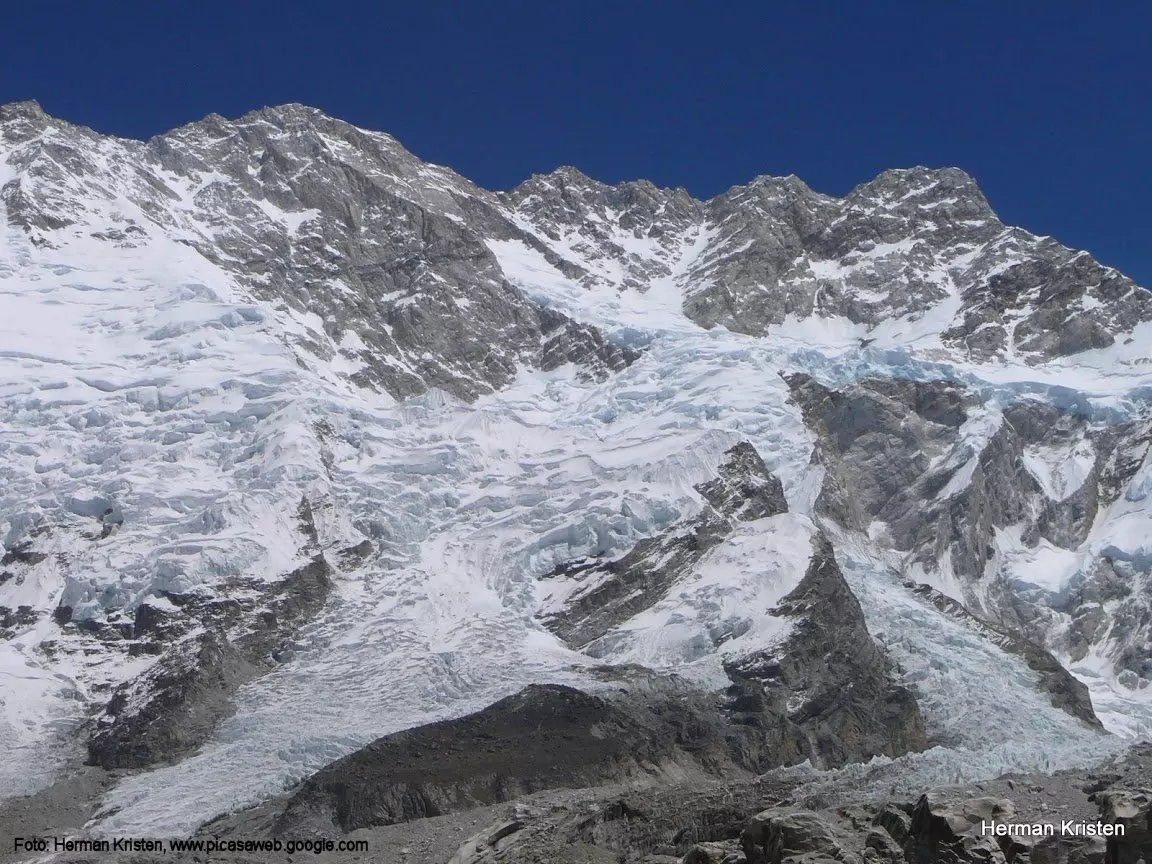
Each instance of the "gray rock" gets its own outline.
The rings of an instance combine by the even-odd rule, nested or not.
[[[789,512],[782,485],[777,477],[769,472],[756,449],[749,442],[741,442],[727,452],[728,460],[720,467],[717,478],[699,485],[696,489],[720,515],[746,522]]]
[[[533,685],[474,714],[386,736],[312,775],[293,795],[275,827],[278,834],[343,831],[434,816],[516,798],[541,790],[585,787],[657,774],[660,764],[683,758],[669,729],[642,725],[634,716],[603,699],[561,685]]]
[[[726,664],[726,671],[733,682],[728,711],[744,734],[733,738],[743,762],[758,770],[810,759],[815,766],[832,767],[882,754],[894,757],[927,748],[922,718],[914,694],[893,681],[889,660],[868,632],[860,605],[841,575],[831,544],[821,534],[814,542],[814,553],[803,581],[781,602],[775,613],[794,620],[793,632],[778,649],[760,652]]]
[[[907,860],[900,845],[886,830],[872,830],[865,836],[865,851],[864,856],[865,860],[872,861],[892,862],[892,864],[900,864]]]
[[[1001,223],[971,177],[959,170],[917,168],[885,172],[840,200],[815,193],[796,177],[760,177],[703,203],[691,200],[682,190],[659,189],[644,182],[606,186],[569,167],[531,179],[503,198],[535,234],[552,264],[589,287],[606,286],[643,292],[654,278],[675,276],[685,295],[684,313],[701,325],[761,336],[790,317],[841,316],[870,327],[895,318],[918,318],[954,293],[962,303],[945,335],[946,345],[976,361],[1014,354],[1034,362],[1113,344],[1114,335],[1152,317],[1152,303],[1147,292],[1087,256]],[[683,244],[709,238],[698,257],[683,259]],[[647,252],[633,252],[637,240],[645,242]],[[1002,323],[1010,318],[1020,321],[1011,331]]]
[[[880,809],[874,819],[874,824],[884,829],[885,832],[899,844],[907,842],[911,835],[911,817],[909,813],[897,806],[890,803]]]
[[[1135,864],[1152,859],[1152,792],[1118,789],[1098,793],[1096,798],[1100,811],[1100,820],[1105,824],[1123,826],[1124,832],[1122,837],[1109,838],[1107,842],[1108,864]]]
[[[845,864],[860,864],[862,857],[854,852],[843,834],[827,820],[812,812],[769,810],[752,817],[741,836],[741,845],[749,864],[781,864],[785,862],[812,862],[839,861]]]
[[[220,631],[208,631],[169,651],[161,663],[145,676],[119,688],[108,703],[88,747],[89,763],[106,769],[143,767],[176,760],[193,751],[206,741],[218,722],[231,712],[230,696],[245,682],[255,677],[259,670]]]
[[[199,748],[213,732],[218,722],[233,712],[232,697],[239,687],[271,668],[275,649],[321,610],[331,589],[330,568],[320,556],[265,590],[265,596],[245,610],[241,604],[210,602],[198,610],[192,598],[179,598],[191,614],[182,625],[171,615],[144,604],[138,609],[134,629],[139,637],[167,636],[176,640],[165,650],[159,661],[142,675],[121,685],[112,695],[88,742],[88,763],[105,768],[138,768],[177,761]],[[187,634],[193,621],[205,628]]]
[[[905,846],[909,860],[918,861],[962,862],[998,862],[1006,864],[1007,859],[996,837],[982,835],[978,827],[985,822],[1009,821],[1016,809],[1010,800],[985,797],[965,799],[941,793],[928,793],[921,797],[911,815],[910,837]]]
[[[744,441],[729,450],[716,478],[695,488],[709,504],[698,517],[678,525],[661,535],[643,540],[621,558],[605,561],[592,560],[562,564],[543,578],[575,578],[594,586],[576,595],[563,611],[546,617],[544,624],[571,645],[596,655],[595,641],[616,626],[659,601],[678,578],[688,573],[707,551],[720,543],[733,530],[733,521],[750,521],[787,512],[787,505],[779,479],[770,473],[753,446]]]
[[[747,864],[747,856],[735,841],[728,842],[715,842],[697,843],[679,860],[681,864]]]
[[[890,524],[898,548],[907,548],[923,518],[924,500],[944,484],[927,475],[934,458],[944,455],[955,443],[958,430],[974,400],[959,386],[946,382],[900,382],[869,379],[837,392],[801,373],[788,377],[792,398],[800,407],[806,422],[817,437],[816,459],[826,468],[826,480],[817,503],[819,511],[846,527],[862,530],[875,518]]]

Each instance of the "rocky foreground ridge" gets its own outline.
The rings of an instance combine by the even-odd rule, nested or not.
[[[765,779],[754,785],[729,787],[696,796],[647,797],[624,793],[613,800],[602,800],[597,811],[579,813],[525,806],[507,821],[493,825],[464,843],[450,860],[454,864],[480,864],[484,862],[643,862],[649,864],[783,864],[787,862],[900,862],[1004,862],[1008,864],[1043,862],[1134,864],[1152,854],[1149,781],[1150,754],[1146,745],[1092,771],[1066,772],[1052,776],[1009,775],[977,786],[937,788],[907,800],[843,794],[840,804],[806,793],[803,784]]]
[[[1009,774],[977,783],[892,793],[895,765],[874,766],[847,779],[793,771],[769,771],[757,777],[666,776],[658,783],[625,782],[532,793],[522,785],[513,804],[473,798],[478,787],[458,773],[447,785],[432,786],[447,777],[435,766],[476,760],[477,726],[486,720],[472,716],[449,728],[414,730],[373,746],[377,754],[387,747],[431,746],[433,736],[463,732],[465,748],[447,747],[431,756],[432,776],[424,775],[402,795],[392,798],[386,787],[322,813],[307,802],[320,784],[342,771],[354,778],[353,759],[334,767],[298,792],[209,823],[193,838],[224,843],[309,842],[308,860],[343,862],[367,860],[396,864],[791,864],[799,862],[1001,864],[1137,864],[1152,854],[1152,750],[1141,744],[1091,769],[1050,774]],[[500,762],[505,782],[513,785],[542,774],[536,743],[548,741],[548,761],[572,761],[574,732],[592,732],[599,751],[584,762],[588,766],[620,743],[595,734],[607,717],[585,698],[562,688],[539,688],[516,695],[495,710],[539,717],[535,712],[562,704],[572,712],[529,740],[523,759]],[[45,793],[0,809],[0,825],[7,830],[32,828],[44,836],[84,836],[52,834],[83,813],[45,809],[54,796]],[[201,861],[203,852],[125,853],[97,851],[56,853],[53,861]],[[284,853],[232,850],[213,853],[213,859],[240,864],[284,860]],[[379,805],[398,807],[393,822],[365,821],[364,816]],[[375,766],[381,780],[403,778],[409,769],[402,763]],[[336,840],[356,840],[368,845],[355,853],[336,850]],[[494,740],[516,729],[515,724],[495,730]],[[0,860],[24,860],[5,851]],[[329,840],[328,851],[311,851]]]
[[[636,355],[604,341],[597,329],[532,301],[533,291],[500,261],[509,244],[522,246],[584,289],[645,293],[674,282],[685,317],[702,327],[764,336],[787,319],[842,318],[868,329],[937,311],[943,348],[974,360],[1020,358],[1035,363],[1114,345],[1152,317],[1152,298],[1130,280],[1081,253],[1001,223],[971,177],[956,169],[890,170],[839,199],[815,193],[796,177],[762,177],[705,202],[642,180],[608,187],[569,167],[534,177],[506,194],[486,191],[448,169],[423,163],[387,134],[362,130],[302,105],[283,105],[230,120],[214,115],[143,143],[110,138],[47,116],[35,102],[0,107],[0,129],[10,174],[2,186],[6,222],[42,249],[74,234],[123,250],[144,247],[159,234],[189,245],[260,299],[307,318],[297,341],[303,352],[327,359],[340,354],[358,365],[355,381],[402,398],[435,387],[470,399],[507,384],[520,364],[582,363],[596,376],[621,368]]]

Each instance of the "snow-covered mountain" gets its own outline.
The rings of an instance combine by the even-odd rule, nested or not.
[[[566,167],[499,194],[416,158],[394,140],[292,104],[229,120],[214,115],[144,143],[101,136],[21,103],[0,108],[0,737],[0,794],[35,792],[83,762],[126,771],[106,796],[92,831],[154,835],[189,832],[212,817],[264,800],[384,734],[480,710],[533,684],[560,684],[599,694],[621,686],[605,669],[645,671],[724,702],[717,723],[773,718],[772,732],[742,734],[734,764],[744,770],[807,759],[824,768],[875,757],[905,761],[908,775],[938,781],[1087,763],[1152,729],[1152,509],[1152,295],[1087,254],[1001,223],[971,178],[957,169],[888,171],[840,199],[814,193],[796,178],[760,178],[705,202],[643,181],[608,187]],[[848,715],[827,705],[849,691]]]

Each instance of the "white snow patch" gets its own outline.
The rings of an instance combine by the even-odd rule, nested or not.
[[[1080,489],[1093,470],[1096,460],[1096,452],[1090,440],[1083,438],[1062,445],[1034,446],[1027,449],[1022,458],[1027,469],[1039,483],[1046,496],[1055,501],[1064,501]]]

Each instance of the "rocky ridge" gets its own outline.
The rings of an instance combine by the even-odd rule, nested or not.
[[[1095,421],[1082,410],[1029,399],[998,407],[954,382],[864,380],[837,392],[800,373],[788,379],[792,392],[817,440],[815,455],[827,472],[816,508],[835,523],[861,532],[882,527],[884,539],[903,555],[913,585],[952,614],[973,615],[1001,641],[1010,641],[1037,666],[1052,669],[1059,679],[1054,697],[1091,723],[1095,719],[1083,684],[1074,683],[1050,655],[1049,648],[1076,663],[1095,651],[1108,659],[1115,674],[1140,675],[1133,666],[1132,644],[1149,645],[1146,623],[1146,595],[1133,584],[1143,582],[1129,561],[1115,561],[1114,546],[1096,537],[1111,511],[1144,498],[1142,468],[1146,464],[1150,427],[1146,418],[1121,423]],[[1088,559],[1079,565],[1083,574],[1061,591],[1045,590],[1047,574],[1037,573],[1032,580],[1015,576],[1004,564],[1020,549],[1065,550]],[[1129,578],[1113,577],[1118,566]]]
[[[538,792],[519,801],[373,828],[360,828],[338,836],[367,840],[372,857],[389,864],[547,864],[763,864],[767,862],[886,862],[908,864],[927,861],[1019,863],[1060,861],[1069,864],[1135,864],[1152,853],[1152,837],[1147,830],[1151,754],[1141,745],[1089,769],[1043,774],[1011,774],[977,784],[932,787],[902,798],[872,788],[854,791],[845,786],[838,795],[811,794],[804,778],[777,771],[755,778],[639,786],[626,784],[571,791]],[[226,840],[286,839],[303,834],[276,834],[296,799],[289,797],[208,825],[200,836]],[[63,853],[58,860],[151,861],[161,859],[149,854]],[[982,824],[1052,826],[1052,833],[991,835],[982,830]],[[1124,827],[1123,836],[1061,834],[1065,823]],[[217,857],[228,862],[260,862],[274,860],[268,853],[223,853]],[[332,851],[311,856],[322,862],[356,861],[356,853]],[[193,860],[191,853],[165,853],[165,860]],[[10,818],[0,807],[0,821]]]
[[[768,471],[758,452],[747,442],[741,442],[724,454],[729,458],[720,467],[717,477],[694,488],[707,504],[698,516],[677,525],[673,531],[643,540],[623,557],[607,561],[564,562],[542,578],[570,583],[562,610],[545,616],[546,625],[569,644],[597,656],[596,642],[620,624],[655,604],[680,579],[691,573],[702,557],[731,534],[736,522],[749,522],[786,513],[788,509],[780,481]]]
[[[609,187],[566,167],[528,181],[504,197],[536,235],[588,287],[606,283],[627,291],[670,278],[683,290],[683,313],[703,327],[723,326],[736,332],[764,335],[788,320],[816,316],[842,318],[861,327],[862,338],[886,322],[914,324],[935,309],[949,317],[941,333],[941,348],[978,361],[1017,356],[1036,362],[1112,345],[1117,335],[1152,317],[1149,295],[1129,280],[1082,254],[1001,223],[971,177],[957,169],[889,170],[840,199],[815,193],[796,177],[762,177],[702,203],[677,190],[662,190],[643,182]]]
[[[234,276],[253,296],[280,306],[301,321],[296,343],[304,358],[345,358],[358,382],[403,397],[435,386],[469,399],[509,383],[517,365],[579,361],[597,376],[630,362],[629,350],[604,343],[593,327],[538,308],[510,288],[490,242],[521,244],[585,287],[644,293],[661,280],[672,280],[684,295],[683,312],[698,324],[762,336],[787,318],[838,317],[871,330],[886,322],[916,321],[941,304],[950,304],[941,347],[979,361],[1016,356],[1037,362],[1106,346],[1152,317],[1152,299],[1131,281],[1082,254],[1001,223],[971,177],[956,169],[889,170],[840,199],[814,193],[797,178],[763,177],[704,202],[644,181],[607,187],[568,167],[534,177],[507,193],[489,193],[451,171],[422,162],[387,134],[362,130],[299,104],[265,108],[233,121],[214,115],[143,143],[109,138],[48,116],[34,103],[16,103],[2,108],[0,128],[15,176],[3,184],[7,221],[39,244],[54,243],[48,232],[82,232],[119,247],[144,246],[157,232],[176,237]]]
[[[435,387],[468,399],[508,384],[522,363],[549,369],[572,361],[586,366],[588,375],[601,376],[634,360],[631,350],[606,344],[596,329],[533,305],[505,283],[497,262],[480,240],[489,229],[502,237],[511,230],[489,195],[449,170],[426,165],[385,134],[366,132],[297,104],[261,110],[234,122],[215,115],[144,143],[106,138],[47,116],[33,102],[6,106],[0,116],[0,134],[11,152],[7,162],[20,172],[2,187],[8,222],[41,244],[53,243],[44,232],[82,233],[122,248],[145,245],[157,233],[175,237],[236,278],[254,298],[268,302],[299,322],[295,343],[303,363],[342,360],[354,382],[403,398]]]

